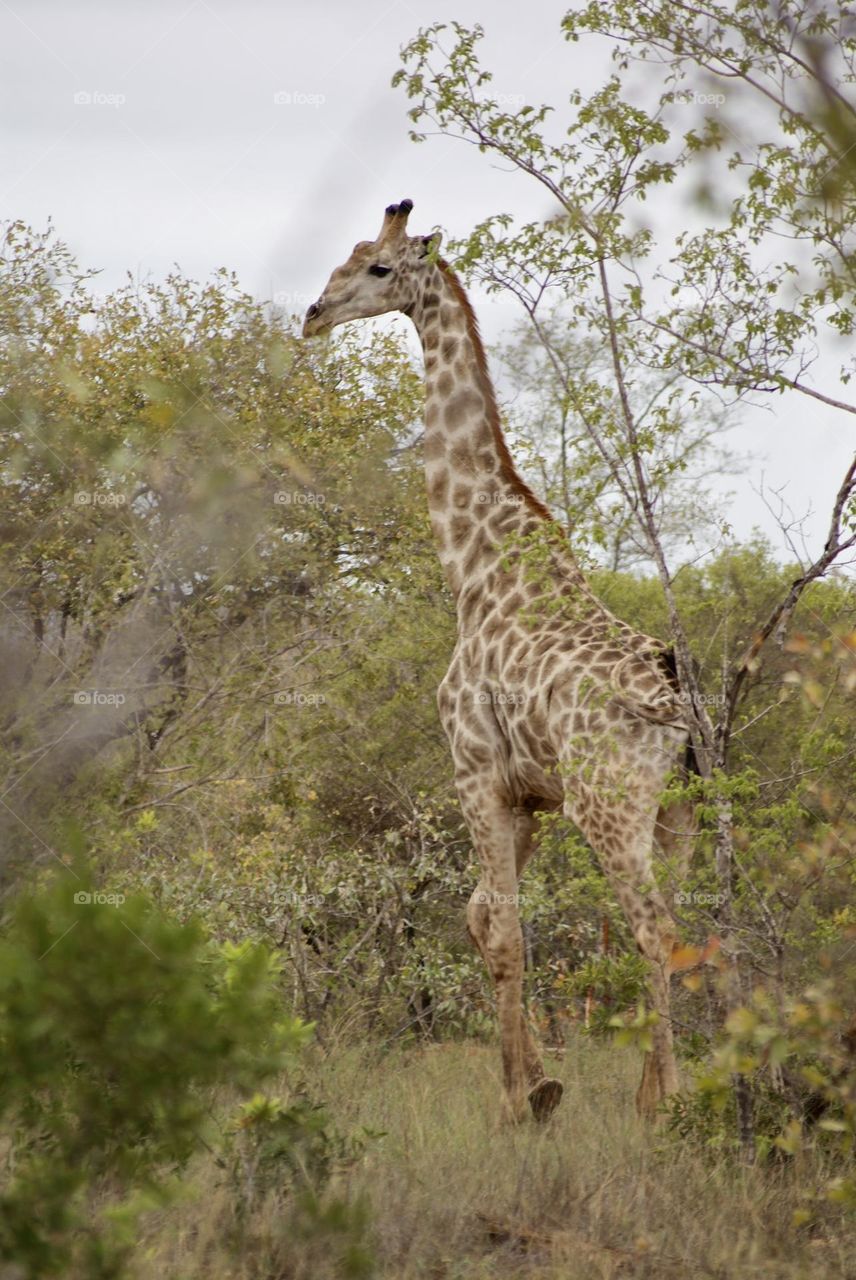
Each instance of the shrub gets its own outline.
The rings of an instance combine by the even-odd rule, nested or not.
[[[227,1085],[249,1093],[281,1070],[311,1034],[311,1027],[283,1014],[274,958],[261,946],[213,946],[199,924],[180,925],[159,913],[141,896],[109,902],[80,873],[16,900],[0,949],[0,1114],[10,1146],[8,1178],[0,1196],[0,1258],[16,1263],[25,1277],[81,1274],[104,1279],[122,1275],[138,1214],[167,1196],[171,1179],[216,1131],[212,1108],[216,1088]]]

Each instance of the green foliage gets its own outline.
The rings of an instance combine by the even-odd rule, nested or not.
[[[672,1137],[700,1149],[712,1163],[724,1157],[734,1160],[740,1157],[735,1099],[730,1077],[715,1084],[710,1076],[697,1072],[693,1088],[675,1095],[665,1103],[666,1130]],[[774,1087],[767,1072],[756,1072],[750,1076],[753,1099],[756,1155],[759,1161],[771,1161],[781,1149],[781,1134],[793,1132],[794,1112],[789,1099],[781,1090]]]
[[[531,313],[558,291],[565,295],[570,317],[593,337],[618,336],[624,361],[632,351],[642,368],[666,369],[701,386],[718,383],[736,397],[794,389],[813,394],[804,372],[817,358],[816,336],[851,333],[855,311],[850,261],[855,220],[851,201],[853,117],[847,94],[853,82],[856,44],[846,18],[804,0],[790,0],[773,10],[752,3],[710,4],[702,10],[631,0],[606,5],[596,0],[567,11],[560,26],[567,41],[606,40],[612,44],[614,71],[588,98],[575,90],[567,105],[529,104],[511,111],[491,91],[492,73],[479,62],[482,27],[434,23],[408,43],[393,82],[408,94],[414,139],[424,140],[428,126],[492,152],[536,182],[553,200],[555,216],[518,226],[503,212],[486,218],[461,246],[461,264],[496,289],[512,289]],[[687,227],[669,244],[643,208],[675,188],[686,192]],[[584,396],[606,440],[610,437],[608,402]],[[668,430],[672,405],[687,405],[687,389],[674,388],[655,431]],[[608,299],[603,284],[614,263],[624,268],[625,285]],[[639,92],[638,64],[645,66],[645,92]],[[849,359],[840,369],[843,382],[853,373]]]
[[[632,1013],[616,1014],[610,1017],[607,1024],[614,1034],[616,1044],[623,1046],[631,1045],[641,1052],[650,1053],[653,1048],[653,1028],[657,1025],[658,1015],[653,1011],[646,1008],[644,1003],[641,999]]]
[[[30,1277],[81,1274],[105,1277],[121,1276],[138,1214],[164,1200],[173,1177],[214,1133],[211,1109],[216,1090],[226,1085],[248,1092],[278,1074],[309,1038],[310,1027],[283,1013],[274,958],[259,945],[213,947],[199,924],[180,925],[158,913],[142,896],[100,895],[81,866],[75,874],[62,875],[53,885],[17,899],[0,944],[0,1041],[4,1063],[0,1075],[0,1116],[11,1144],[10,1173],[0,1199],[0,1255]]]
[[[592,997],[593,1005],[588,1031],[592,1034],[604,1034],[614,1028],[616,1012],[638,1004],[646,989],[647,972],[644,960],[638,953],[629,952],[591,956],[565,979],[564,988],[568,995],[578,998]]]
[[[856,1201],[851,1167],[856,1115],[856,1043],[852,1018],[841,1000],[847,985],[839,973],[779,1002],[759,985],[748,1002],[732,1009],[711,1061],[696,1068],[694,1091],[677,1095],[668,1105],[668,1129],[682,1140],[699,1144],[710,1152],[737,1152],[734,1094],[730,1087],[736,1073],[747,1077],[752,1085],[756,1155],[762,1160],[797,1157],[814,1145],[824,1150],[825,1162],[816,1195],[852,1211]],[[800,1220],[812,1217],[811,1195]]]
[[[0,458],[5,510],[0,573],[6,604],[0,647],[8,674],[0,700],[9,729],[2,762],[7,785],[17,786],[15,814],[3,811],[10,852],[28,860],[34,831],[50,844],[45,797],[57,794],[93,760],[113,752],[125,803],[153,771],[193,765],[215,784],[235,776],[236,743],[260,735],[266,740],[268,771],[278,770],[293,752],[287,728],[292,715],[330,695],[311,681],[314,656],[334,657],[327,628],[351,604],[362,606],[384,576],[391,591],[410,584],[429,595],[442,592],[424,510],[409,499],[423,482],[410,456],[395,455],[410,440],[421,400],[415,370],[397,341],[380,336],[365,350],[352,340],[322,351],[300,343],[284,321],[247,296],[225,272],[203,286],[174,275],[162,284],[122,289],[95,304],[62,244],[15,225],[8,229],[0,279],[0,307],[19,317],[11,331],[56,329],[57,342],[26,345],[11,336],[1,347]],[[210,736],[205,716],[215,703],[232,729],[226,736]],[[348,669],[346,642],[339,638],[337,659],[325,675]],[[128,775],[134,735],[141,734],[146,750]],[[158,761],[157,752],[179,744],[183,759]],[[47,739],[54,743],[43,764],[32,762]]]
[[[340,1134],[295,1065],[314,1022],[325,1049],[365,1033],[380,1059],[397,1040],[495,1034],[491,990],[462,922],[479,869],[455,801],[434,695],[454,640],[454,616],[431,540],[417,442],[422,380],[405,347],[390,335],[304,345],[288,319],[256,303],[227,271],[202,284],[178,275],[97,298],[65,245],[11,222],[0,249],[0,594],[2,830],[7,885],[28,871],[33,889],[14,900],[0,946],[0,1108],[7,1172],[0,1195],[0,1259],[23,1277],[125,1275],[143,1222],[195,1188],[199,1164],[210,1156],[223,1213],[212,1238],[247,1276],[371,1274],[367,1199],[347,1191],[375,1134]],[[678,623],[699,666],[699,701],[730,719],[731,752],[702,778],[672,779],[670,800],[691,799],[700,828],[687,872],[663,856],[654,877],[688,945],[675,992],[677,1045],[696,1082],[669,1105],[669,1134],[727,1168],[738,1152],[735,1078],[752,1085],[755,1153],[767,1162],[816,1158],[818,1192],[843,1209],[854,1207],[853,858],[854,589],[847,577],[812,582],[762,653],[747,660],[739,704],[728,708],[725,681],[800,573],[758,539],[737,547],[704,490],[727,418],[711,386],[732,402],[799,391],[852,414],[852,404],[805,381],[819,339],[853,332],[852,110],[853,30],[810,4],[680,6],[622,0],[578,6],[561,23],[567,40],[612,39],[615,71],[591,96],[509,110],[479,62],[480,28],[430,26],[405,48],[400,73],[417,139],[433,124],[523,172],[550,199],[550,217],[521,225],[497,211],[454,248],[464,273],[521,301],[528,325],[501,354],[517,391],[511,428],[539,489],[568,526],[596,593],[619,618],[670,641]],[[521,887],[528,1010],[554,1044],[591,999],[589,1031],[646,1052],[657,1018],[644,1006],[643,967],[611,884],[582,838],[550,813]],[[45,860],[67,846],[69,812],[92,830],[92,869],[47,882]],[[701,199],[671,244],[658,229],[657,209],[692,191]],[[512,547],[537,582],[553,553],[547,538]],[[705,103],[698,75],[728,84],[727,102]],[[574,1193],[573,1203],[609,1213],[609,1198]],[[453,1108],[462,1088],[447,1081],[436,1095]],[[646,94],[635,93],[634,59],[645,62]],[[723,810],[734,849],[722,857]],[[469,1130],[482,1165],[485,1135]]]
[[[304,1094],[287,1100],[258,1093],[240,1108],[228,1127],[220,1162],[225,1167],[234,1207],[231,1248],[243,1255],[253,1250],[254,1220],[263,1205],[288,1227],[289,1236],[302,1240],[310,1248],[320,1246],[326,1256],[333,1256],[338,1274],[360,1280],[375,1273],[367,1238],[368,1223],[367,1206],[361,1198],[353,1202],[328,1192],[329,1184],[361,1159],[369,1134],[345,1138],[332,1129],[329,1115]],[[273,1246],[287,1249],[287,1240],[280,1240]]]

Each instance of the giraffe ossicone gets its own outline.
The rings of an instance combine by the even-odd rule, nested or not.
[[[502,1053],[504,1114],[516,1122],[530,1110],[537,1119],[547,1119],[561,1100],[562,1083],[547,1077],[521,1002],[524,956],[517,887],[533,849],[537,812],[563,810],[587,839],[609,878],[649,967],[652,1002],[657,1016],[637,1098],[637,1109],[648,1116],[679,1085],[670,1022],[669,963],[676,935],[672,915],[653,879],[657,855],[686,865],[694,832],[687,806],[660,804],[667,779],[680,764],[688,736],[672,665],[664,645],[615,618],[594,595],[572,554],[564,532],[520,477],[506,446],[476,319],[460,280],[438,255],[439,235],[408,236],[410,200],[387,206],[377,240],[359,242],[306,314],[303,336],[310,337],[352,320],[399,311],[412,319],[423,346],[426,382],[424,461],[430,517],[441,563],[456,604],[458,636],[451,663],[438,691],[439,714],[449,740],[460,803],[480,862],[481,876],[467,908],[468,931],[484,959],[495,988]]]

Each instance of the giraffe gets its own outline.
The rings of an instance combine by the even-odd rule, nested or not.
[[[522,993],[524,957],[517,885],[534,849],[538,812],[562,811],[585,836],[604,869],[648,964],[652,1005],[658,1014],[636,1099],[638,1113],[650,1117],[678,1084],[669,1007],[670,958],[676,937],[673,919],[652,875],[655,849],[685,865],[692,835],[686,812],[659,802],[668,776],[679,766],[688,737],[670,654],[663,644],[616,619],[592,593],[562,530],[516,471],[504,439],[477,322],[459,278],[438,255],[440,235],[410,236],[405,229],[413,201],[388,205],[377,240],[359,242],[306,314],[302,336],[312,337],[350,320],[399,311],[413,320],[423,348],[426,383],[424,461],[430,518],[445,578],[455,599],[458,635],[450,666],[437,691],[439,714],[450,745],[459,800],[480,863],[480,878],[466,909],[468,933],[482,956],[494,986],[501,1044],[503,1117],[512,1122],[547,1119],[562,1099],[562,1082],[547,1076],[524,1011]]]

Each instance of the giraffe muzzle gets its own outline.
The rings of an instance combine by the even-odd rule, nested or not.
[[[323,309],[319,301],[310,305],[306,312],[302,334],[303,338],[314,336],[323,331],[326,326],[324,322],[321,318]]]

